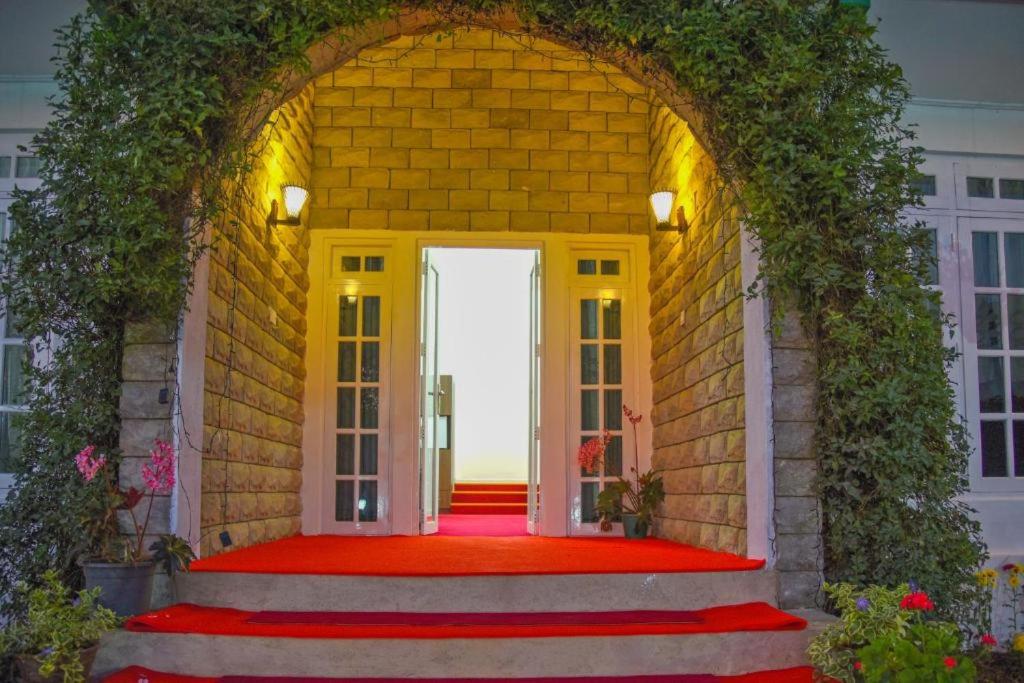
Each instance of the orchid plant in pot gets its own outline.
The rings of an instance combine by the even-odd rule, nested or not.
[[[630,468],[631,477],[620,476],[614,481],[608,483],[598,495],[596,509],[601,519],[601,530],[610,530],[613,520],[622,519],[625,538],[645,538],[651,528],[656,510],[665,497],[663,482],[659,473],[652,469],[642,473],[639,468],[638,447],[638,427],[644,416],[633,412],[625,403],[621,410],[632,426],[634,463]],[[612,439],[606,429],[602,435],[589,440],[581,446],[578,452],[578,460],[584,472],[597,473],[603,465],[607,447]]]
[[[105,540],[96,556],[85,559],[82,563],[87,589],[99,588],[99,602],[121,616],[128,616],[147,611],[150,603],[155,567],[154,557],[147,553],[144,544],[156,496],[169,494],[175,485],[175,458],[173,448],[168,442],[156,440],[148,461],[141,468],[143,491],[133,486],[125,489],[118,487],[116,471],[111,459],[91,445],[84,448],[75,457],[76,466],[86,485],[106,487],[106,494],[90,516],[90,523]],[[187,571],[194,554],[186,542],[173,535],[163,535],[147,549],[161,562],[169,574],[179,568]],[[118,517],[123,511],[130,520],[130,531],[122,534]],[[146,501],[144,515],[140,517],[136,510]]]

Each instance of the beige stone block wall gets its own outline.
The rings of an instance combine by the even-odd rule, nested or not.
[[[648,100],[646,89],[616,69],[550,42],[484,30],[405,38],[361,52],[358,58],[316,81],[312,227],[436,230],[541,231],[645,234],[648,230]]]
[[[231,217],[216,229],[210,254],[209,304],[206,352],[201,517],[203,555],[221,552],[220,531],[228,530],[236,548],[296,534],[300,531],[303,404],[309,237],[305,227],[276,226],[268,228],[266,218],[271,199],[280,199],[280,185],[287,181],[308,185],[311,177],[313,124],[311,85],[273,114],[256,143],[259,156],[238,194]]]
[[[714,164],[681,119],[665,107],[655,107],[650,114],[651,163],[651,188],[674,188],[691,224],[683,236],[675,232],[652,232],[651,322],[654,399],[654,466],[663,471],[667,497],[657,524],[658,535],[701,546],[743,553],[746,549],[743,341],[743,292],[741,275],[739,223],[721,202]]]

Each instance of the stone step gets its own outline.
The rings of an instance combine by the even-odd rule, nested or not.
[[[177,577],[175,586],[158,606],[176,602],[258,611],[374,611],[471,612],[591,611],[658,609],[693,610],[721,605],[763,602],[778,606],[776,574],[771,570],[728,572],[584,574],[525,574],[505,576],[396,577],[296,574],[269,574],[226,572],[195,572]]]
[[[699,673],[721,675],[733,675],[769,669],[782,669],[806,665],[806,647],[826,621],[812,617],[809,628],[798,631],[747,631],[677,635],[638,635],[504,638],[386,639],[292,638],[221,635],[116,632],[105,636],[93,671],[102,677],[134,664],[170,673],[206,676],[241,675],[331,677],[493,677],[501,679],[549,676],[612,676]]]

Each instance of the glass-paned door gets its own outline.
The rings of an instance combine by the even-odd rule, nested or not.
[[[326,530],[342,533],[385,533],[388,524],[386,482],[389,459],[387,374],[388,370],[388,303],[380,286],[347,285],[335,291],[328,315],[328,369],[331,388],[328,392],[328,442],[326,446]]]
[[[4,305],[0,311],[0,502],[4,499],[13,482],[12,470],[17,453],[19,415],[25,411],[25,365],[28,360],[29,349],[18,326],[17,322]],[[13,228],[13,222],[9,221],[6,212],[0,210],[0,240],[7,241]]]
[[[972,489],[980,491],[1024,490],[1024,220],[961,220],[958,230],[959,243],[966,257],[961,262],[961,275],[965,376],[964,392],[968,424],[973,440],[974,450],[970,467]]]
[[[438,436],[440,384],[438,365],[439,272],[431,262],[429,250],[424,250],[422,264],[421,306],[420,381],[420,430],[419,435],[421,494],[421,534],[435,534],[438,529],[439,497],[439,469]]]
[[[602,289],[598,290],[577,290],[572,300],[572,335],[570,412],[572,416],[571,469],[575,474],[571,479],[573,488],[571,518],[572,531],[579,533],[598,532],[600,519],[596,509],[598,494],[625,472],[623,461],[623,408],[629,376],[623,362],[627,358],[626,345],[629,339],[625,302],[622,289]],[[576,450],[589,440],[603,435],[608,439],[603,464],[590,471],[577,463]]]
[[[541,355],[540,350],[541,328],[541,274],[540,255],[538,251],[534,257],[534,264],[530,272],[529,343],[529,392],[528,481],[527,529],[530,534],[537,534],[540,516],[540,387]]]

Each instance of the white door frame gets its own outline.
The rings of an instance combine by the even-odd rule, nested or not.
[[[390,500],[390,534],[417,535],[419,531],[419,495],[404,495],[400,492],[419,491],[418,423],[419,393],[420,257],[424,248],[441,247],[533,249],[540,251],[542,296],[541,353],[543,358],[540,383],[541,417],[541,511],[537,526],[540,535],[563,536],[570,534],[569,496],[571,483],[566,461],[575,462],[575,449],[568,448],[570,439],[567,407],[570,341],[565,318],[570,295],[572,256],[575,251],[616,250],[630,253],[632,304],[634,311],[636,408],[645,415],[640,434],[642,467],[649,466],[651,447],[651,379],[644,360],[651,358],[651,344],[645,316],[650,307],[648,239],[646,235],[587,236],[555,234],[397,232],[384,230],[317,230],[311,232],[310,261],[311,286],[309,296],[307,341],[303,481],[303,534],[325,533],[321,512],[325,503],[320,485],[324,464],[323,436],[326,424],[324,389],[325,346],[322,339],[331,250],[336,247],[359,248],[390,248],[389,282],[391,289],[391,399],[386,409],[391,427]]]

